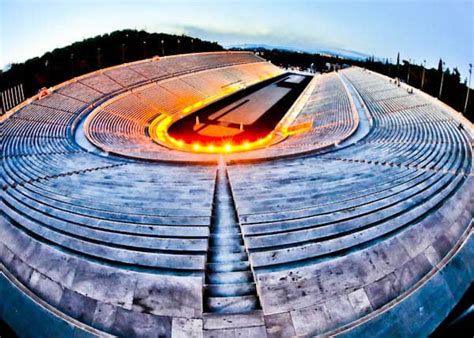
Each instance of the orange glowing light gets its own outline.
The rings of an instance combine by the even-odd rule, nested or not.
[[[201,144],[195,143],[193,145],[193,150],[197,150],[196,151],[200,149],[201,146],[199,145]]]
[[[302,123],[294,125],[286,126],[281,130],[287,135],[292,135],[300,133],[306,132],[312,129],[313,122],[312,120]]]
[[[211,144],[208,146],[208,150],[211,152],[215,151],[214,150],[214,146],[215,145]]]
[[[225,144],[224,149],[226,152],[231,152],[232,150],[232,145],[230,144]]]
[[[250,143],[247,141],[243,143],[243,147],[246,149],[249,149],[250,147]]]
[[[183,140],[179,140],[176,142],[179,147],[182,147],[184,143]]]

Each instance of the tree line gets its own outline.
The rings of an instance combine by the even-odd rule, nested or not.
[[[183,35],[173,35],[161,33],[149,33],[143,30],[134,30],[126,29],[86,39],[62,48],[58,48],[39,57],[30,59],[23,63],[14,63],[7,71],[0,71],[0,91],[7,89],[22,83],[26,98],[34,95],[43,87],[50,87],[74,77],[107,67],[151,57],[197,52],[221,51],[225,49],[216,42],[211,42]],[[434,97],[438,97],[440,84],[443,76],[443,88],[440,99],[458,111],[463,111],[467,88],[466,81],[462,81],[458,68],[452,70],[448,68],[444,69],[441,59],[438,68],[426,69],[423,65],[413,64],[408,61],[397,58],[397,64],[391,63],[387,58],[384,62],[371,57],[364,60],[348,58],[323,54],[300,52],[278,49],[256,48],[252,50],[273,63],[282,67],[294,66],[306,69],[311,67],[319,71],[327,71],[327,64],[339,66],[350,65],[360,66],[391,77],[397,77],[415,87],[420,88],[423,81],[423,90]],[[474,94],[471,89],[470,98],[465,116],[470,120],[474,122]]]
[[[384,62],[371,57],[364,60],[356,60],[343,57],[275,49],[257,48],[253,50],[258,53],[273,63],[283,67],[295,66],[306,70],[312,66],[318,71],[327,71],[327,64],[338,67],[342,67],[346,65],[352,65],[362,67],[388,76],[394,78],[398,78],[416,88],[420,89],[423,81],[423,86],[422,90],[434,97],[438,97],[442,80],[443,84],[440,99],[441,100],[459,112],[463,112],[468,88],[467,78],[461,80],[461,75],[457,67],[452,70],[444,67],[444,62],[440,58],[438,68],[427,68],[422,64],[415,64],[411,63],[407,60],[400,60],[400,55],[397,56],[398,64],[390,62],[387,58]],[[474,121],[474,94],[471,88],[465,116],[472,122]]]
[[[126,29],[86,39],[62,48],[58,48],[41,56],[30,59],[23,63],[14,63],[7,71],[0,71],[0,91],[10,88],[18,84],[23,83],[26,98],[34,95],[43,87],[51,87],[74,77],[100,69],[120,64],[126,62],[131,62],[150,57],[168,55],[197,52],[222,51],[223,47],[215,42],[211,42],[183,35],[173,35],[161,33],[151,33],[141,30],[132,30]]]

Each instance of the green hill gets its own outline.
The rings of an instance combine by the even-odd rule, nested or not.
[[[86,39],[62,48],[58,48],[39,57],[30,59],[23,63],[12,64],[10,69],[4,72],[0,72],[0,90],[4,90],[23,82],[26,98],[36,94],[40,88],[52,86],[67,80],[75,76],[81,75],[98,69],[151,57],[157,55],[169,55],[196,52],[219,51],[224,49],[218,43],[206,41],[182,35],[172,35],[161,33],[149,33],[145,31],[130,30],[126,29]]]

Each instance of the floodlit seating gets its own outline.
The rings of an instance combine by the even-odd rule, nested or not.
[[[51,94],[24,107],[2,124],[2,183],[4,190],[2,197],[5,224],[27,234],[43,245],[50,243],[74,254],[118,265],[136,265],[168,274],[185,274],[192,276],[195,272],[203,270],[211,208],[214,170],[207,167],[197,168],[192,177],[186,175],[186,168],[157,167],[148,164],[135,164],[98,156],[82,148],[74,140],[75,130],[83,113],[93,109],[95,103],[110,95],[120,93],[139,83],[183,72],[182,65],[188,71],[231,66],[251,62],[262,63],[261,59],[241,53],[231,54],[223,53],[218,55],[173,57],[160,59],[159,65],[152,61],[118,67],[78,79],[61,86]],[[93,120],[90,126],[96,141],[127,147],[133,137],[139,142],[152,142],[143,133],[142,126],[161,113],[170,113],[167,109],[172,108],[178,98],[184,99],[186,104],[204,98],[205,94],[179,78],[162,81],[140,91],[129,92],[104,108],[104,114]],[[216,87],[228,83],[215,72]],[[131,188],[137,196],[129,195]],[[140,198],[145,194],[150,198]],[[201,193],[207,196],[204,200]]]
[[[215,161],[217,155],[179,152],[152,142],[147,127],[156,117],[177,116],[190,107],[218,99],[223,95],[283,72],[251,53],[222,52],[174,56],[131,63],[89,74],[54,88],[48,96],[29,103],[1,122],[0,211],[0,263],[25,287],[57,310],[83,323],[123,337],[150,324],[165,336],[181,328],[190,336],[200,330],[230,325],[237,331],[244,322],[277,334],[272,325],[289,325],[297,336],[324,334],[389,305],[391,309],[415,293],[404,293],[429,279],[433,271],[442,276],[445,263],[439,264],[460,242],[473,220],[472,138],[455,117],[432,98],[397,87],[379,75],[356,68],[316,76],[308,87],[292,127],[311,121],[311,130],[288,135],[272,146],[243,153],[227,154],[221,164],[221,187],[217,182]],[[203,315],[205,301],[215,308],[231,307],[237,298],[229,297],[222,302],[222,294],[242,294],[253,309],[261,310],[232,317]],[[370,130],[355,142],[349,142],[360,128],[361,108],[371,119]],[[213,210],[219,202],[222,209],[238,218],[228,230],[225,218],[216,223]],[[241,260],[218,261],[222,253],[209,247],[221,245]],[[100,150],[83,142],[81,130]],[[230,275],[240,283],[220,283]],[[211,233],[218,223],[221,233]],[[206,298],[204,289],[214,296]]]
[[[342,82],[336,73],[323,74],[313,79],[315,85],[308,94],[308,98],[301,109],[296,118],[291,124],[289,128],[306,123],[310,123],[311,129],[298,133],[288,135],[285,139],[270,147],[265,148],[239,154],[231,155],[230,158],[237,161],[248,160],[270,159],[280,157],[294,156],[300,154],[320,151],[332,146],[337,143],[341,142],[352,135],[358,126],[358,116],[356,111],[352,107],[350,98]]]
[[[263,63],[261,59],[241,53],[231,54],[223,53],[216,56],[190,56],[163,58],[158,62],[150,61],[127,65],[80,77],[54,89],[50,95],[31,102],[2,123],[2,165],[0,169],[2,190],[0,224],[1,239],[0,259],[18,279],[59,310],[77,318],[81,309],[69,307],[70,301],[81,302],[86,300],[92,304],[113,304],[127,312],[140,305],[151,311],[181,316],[198,316],[202,311],[202,278],[207,250],[215,173],[214,167],[194,167],[190,176],[186,167],[167,165],[159,166],[96,155],[76,142],[75,134],[82,118],[106,99],[116,95],[124,95],[105,107],[106,114],[99,116],[89,125],[98,141],[129,148],[132,137],[142,146],[149,138],[144,136],[142,126],[161,113],[175,113],[193,100],[201,100],[206,94],[180,79],[166,79],[182,74],[210,68],[215,69],[253,62]],[[239,76],[227,70],[221,78],[216,72],[216,86],[225,84]],[[183,95],[183,90],[190,94],[180,107],[175,101]],[[87,285],[102,280],[92,291],[86,291]],[[130,91],[131,87],[141,84],[148,85],[137,91]],[[32,270],[42,283],[30,280]],[[177,291],[185,298],[178,301],[173,297]],[[156,292],[156,296],[144,297],[140,295]],[[153,301],[153,297],[159,297],[159,303]],[[157,296],[161,291],[168,296]]]
[[[80,82],[73,82],[66,85],[60,88],[55,92],[81,101],[86,103],[90,103],[95,101],[104,95],[97,90],[92,88],[85,85]]]
[[[103,94],[110,94],[118,91],[122,89],[122,86],[108,77],[102,74],[94,74],[94,75],[79,79],[78,81],[82,84],[90,88]]]
[[[371,311],[392,300],[422,278],[446,252],[446,243],[454,243],[472,220],[472,199],[468,196],[473,187],[466,174],[471,171],[472,157],[469,135],[458,128],[459,123],[449,114],[422,96],[409,94],[375,75],[370,75],[358,69],[350,69],[341,73],[357,88],[375,122],[370,134],[356,144],[317,156],[283,160],[250,165],[237,164],[229,167],[229,175],[250,261],[256,272],[264,307],[270,312],[290,311],[296,320],[295,328],[301,335],[305,332],[320,333],[336,328],[341,322],[328,320],[321,326],[306,324],[304,319],[315,315],[314,310],[322,306],[330,312],[348,304],[348,313],[342,324],[364,315],[352,307],[348,301],[355,291],[367,300]],[[323,91],[320,105],[329,109],[327,117],[331,120],[332,94],[324,98]],[[390,278],[399,280],[395,290],[385,292],[384,285],[391,285]],[[435,258],[423,250],[434,248],[440,253]],[[321,125],[328,122],[322,112]],[[439,248],[440,237],[445,245]]]
[[[126,88],[148,80],[145,77],[137,72],[133,71],[132,69],[119,67],[105,72],[103,74],[110,78],[115,82]]]
[[[226,88],[233,85],[238,85],[237,88],[259,82],[261,79],[280,72],[276,67],[258,59],[253,59],[254,63],[246,64],[237,64],[218,68],[215,64],[213,68],[202,71],[169,78],[135,89],[117,99],[105,104],[102,109],[94,114],[89,120],[87,131],[89,139],[98,146],[109,152],[152,159],[181,159],[187,162],[190,157],[202,160],[207,156],[188,154],[156,145],[147,133],[147,128],[152,121],[160,115],[173,116],[185,109],[206,100],[218,98],[226,93]],[[214,161],[216,156],[208,155],[208,159]]]

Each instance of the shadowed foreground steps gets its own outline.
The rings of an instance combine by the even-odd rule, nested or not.
[[[387,336],[427,336],[436,329],[462,297],[473,280],[474,241],[472,237],[474,194],[472,166],[473,126],[454,111],[421,92],[408,93],[406,86],[398,87],[383,76],[357,68],[314,76],[283,120],[289,130],[305,125],[305,131],[285,134],[282,128],[265,147],[223,154],[183,151],[150,138],[151,124],[158,119],[174,120],[245,88],[284,74],[282,70],[250,53],[225,52],[182,55],[131,63],[89,74],[53,88],[49,96],[27,102],[1,121],[0,293],[0,318],[22,336],[116,335],[134,337],[235,337],[290,337],[296,335]]]

